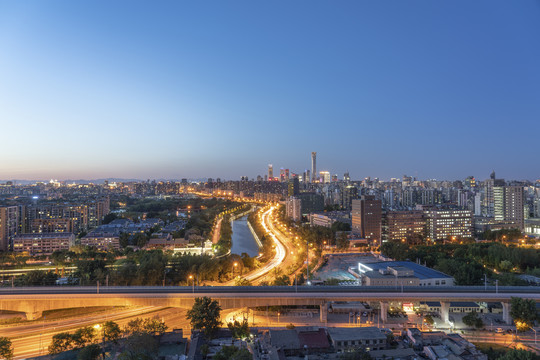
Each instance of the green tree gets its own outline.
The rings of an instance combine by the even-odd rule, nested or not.
[[[290,285],[290,280],[288,276],[286,275],[282,275],[276,277],[272,284],[274,286],[286,286]]]
[[[464,316],[462,320],[464,324],[470,327],[474,327],[478,329],[483,328],[484,324],[482,320],[477,313],[478,312],[471,312]]]
[[[534,353],[529,351],[512,349],[507,352],[502,356],[497,359],[500,360],[536,360],[540,357],[539,356],[535,356]]]
[[[157,319],[145,319],[143,323],[143,328],[144,332],[145,332],[152,335],[161,335],[167,331],[168,327],[164,322]]]
[[[507,260],[503,260],[502,262],[501,260],[499,267],[501,271],[509,271],[511,270],[513,266],[512,262],[511,262]]]
[[[49,345],[48,350],[49,354],[55,354],[63,352],[72,349],[74,345],[74,343],[72,335],[68,333],[59,333],[54,335],[53,335],[51,344]]]
[[[201,298],[196,298],[193,307],[187,313],[187,319],[189,319],[193,328],[202,330],[206,337],[211,338],[216,332],[222,323],[220,320],[220,316],[221,308],[218,302],[208,297],[203,297]]]
[[[77,356],[77,360],[96,360],[100,357],[102,350],[100,345],[96,344],[91,344],[87,346],[86,346],[80,350]]]
[[[537,318],[537,314],[535,301],[531,299],[526,299],[518,297],[511,297],[511,306],[510,315],[514,320],[516,324],[516,328],[520,331],[525,331],[533,326],[534,322]]]
[[[239,277],[235,279],[235,286],[252,286],[252,283],[248,280],[244,278]]]
[[[434,324],[434,320],[432,316],[428,314],[424,316],[424,322],[429,325],[433,325]]]
[[[130,320],[126,325],[124,329],[124,333],[126,336],[130,336],[136,334],[141,334],[144,332],[143,327],[143,319],[139,318],[135,318],[137,319]]]
[[[337,239],[336,241],[336,245],[339,250],[347,250],[349,247],[350,243],[346,233],[341,233]]]
[[[248,321],[245,319],[241,322],[240,322],[236,320],[233,322],[229,322],[227,325],[232,334],[232,337],[238,339],[242,339],[248,337],[250,334],[250,330],[248,325]]]
[[[6,337],[0,337],[0,358],[11,360],[13,357],[13,350],[12,343],[10,339]]]
[[[90,327],[85,327],[77,329],[74,334],[71,335],[72,339],[74,343],[75,347],[83,347],[87,344],[91,343],[93,341],[96,336],[96,332],[94,328],[89,326]]]
[[[103,337],[105,341],[111,341],[115,343],[117,343],[117,342],[120,337],[122,333],[120,328],[118,324],[112,321],[108,321],[103,324]]]

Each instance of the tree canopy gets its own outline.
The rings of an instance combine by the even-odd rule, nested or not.
[[[221,307],[217,301],[205,296],[201,298],[195,298],[195,302],[192,309],[188,310],[186,318],[190,320],[192,328],[202,330],[206,337],[211,338],[215,334],[222,323],[220,319]]]

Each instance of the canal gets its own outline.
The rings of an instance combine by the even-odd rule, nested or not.
[[[258,256],[259,252],[259,248],[257,243],[250,230],[247,223],[247,215],[236,220],[232,224],[232,246],[231,253],[240,255],[243,253],[247,253],[250,257]]]

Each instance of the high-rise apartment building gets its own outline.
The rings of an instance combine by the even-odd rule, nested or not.
[[[494,206],[494,216],[496,221],[514,223],[522,232],[524,228],[525,210],[524,212],[525,200],[524,186],[497,186],[493,188]]]
[[[352,221],[352,231],[364,238],[373,241],[381,241],[382,211],[382,204],[381,200],[376,200],[374,196],[363,195],[360,199],[352,199],[352,209],[351,213]]]
[[[7,251],[12,249],[12,241],[15,236],[20,232],[19,219],[20,219],[18,206],[4,206],[0,208],[0,251]]]
[[[316,152],[312,152],[311,155],[311,165],[312,182],[316,182],[317,180],[316,160]]]
[[[300,221],[301,219],[302,214],[301,199],[294,197],[290,197],[286,202],[286,215],[294,221]]]

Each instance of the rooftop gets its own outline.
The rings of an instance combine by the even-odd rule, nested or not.
[[[328,332],[331,338],[335,341],[342,341],[354,339],[386,339],[386,335],[381,332],[378,328],[374,327],[362,327],[358,328],[328,328]]]
[[[385,270],[389,267],[395,268],[398,267],[403,267],[414,271],[414,276],[422,280],[424,279],[441,278],[446,278],[451,279],[452,277],[436,270],[415,263],[410,261],[385,261],[381,262],[377,262],[364,264],[359,262],[360,267],[362,268],[361,272],[370,271],[374,271]]]

